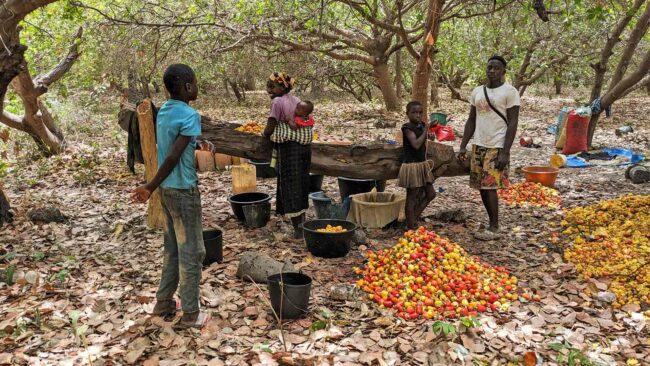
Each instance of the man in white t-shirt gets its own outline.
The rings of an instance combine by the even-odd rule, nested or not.
[[[499,238],[498,209],[498,199],[497,190],[508,185],[508,169],[510,157],[510,151],[517,130],[520,100],[518,91],[512,86],[504,82],[504,77],[507,64],[504,58],[500,56],[494,56],[488,59],[487,68],[488,85],[476,87],[471,94],[470,101],[471,107],[469,117],[466,123],[458,157],[461,161],[467,159],[466,145],[473,136],[473,145],[470,158],[470,186],[480,190],[481,197],[489,217],[489,227],[474,234],[475,238],[482,240],[493,240]]]

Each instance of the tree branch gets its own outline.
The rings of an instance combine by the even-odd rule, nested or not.
[[[627,77],[623,79],[603,95],[601,102],[602,109],[605,109],[617,100],[630,88],[639,82],[642,78],[646,77],[650,68],[650,50],[648,50],[634,72]]]
[[[79,50],[79,46],[83,32],[82,26],[80,27],[73,38],[72,44],[69,48],[67,55],[51,70],[34,78],[33,82],[37,91],[39,96],[47,92],[49,86],[60,79],[69,71],[80,55]]]
[[[374,25],[378,27],[388,31],[392,33],[399,33],[404,29],[392,24],[382,21],[376,17],[376,14],[373,14],[364,10],[362,6],[358,3],[353,1],[347,0],[335,0],[346,5],[347,5],[356,11],[360,15],[369,22]],[[414,30],[406,30],[407,34]],[[394,21],[394,18],[389,19]]]
[[[563,55],[552,60],[547,64],[541,67],[533,74],[527,78],[519,80],[517,88],[521,86],[526,86],[530,85],[536,81],[542,76],[544,75],[549,68],[557,64],[561,64],[565,62],[569,59],[569,55]]]
[[[469,99],[462,97],[461,93],[454,87],[448,77],[448,76],[441,72],[440,73],[441,78],[442,77],[443,81],[450,91],[452,95],[452,99],[454,99],[469,103]]]
[[[333,58],[340,60],[354,60],[363,62],[372,65],[375,63],[374,59],[368,56],[364,56],[350,53],[342,52],[336,52],[332,50],[324,50],[314,47],[313,44],[309,45],[302,44],[291,41],[283,38],[270,35],[262,35],[257,38],[276,41],[290,47],[294,50],[306,51],[311,52],[317,52],[325,54]]]
[[[607,40],[601,51],[599,62],[591,65],[595,71],[595,75],[594,86],[591,93],[590,99],[594,100],[599,97],[602,91],[602,87],[609,60],[613,53],[614,46],[620,41],[620,37],[631,20],[641,6],[647,0],[635,0],[633,6],[626,12],[624,17],[620,18]]]
[[[6,10],[12,13],[20,20],[28,14],[33,11],[41,7],[42,7],[59,0],[7,0],[3,6]]]
[[[215,27],[228,30],[236,33],[241,32],[238,30],[223,24],[219,24],[215,22],[179,23],[170,20],[169,22],[163,23],[146,22],[135,20],[128,20],[114,17],[99,9],[82,3],[78,1],[71,1],[72,4],[76,6],[94,11],[104,18],[112,22],[116,25],[134,25],[146,27],[161,28],[179,28],[202,27]]]
[[[629,94],[639,89],[647,86],[650,85],[650,74],[649,72],[646,76],[637,83],[622,93],[619,99],[621,99],[625,97]]]
[[[23,122],[21,117],[4,110],[0,115],[0,122],[6,125],[11,128],[26,132],[27,130]]]
[[[640,41],[647,32],[650,25],[650,5],[646,5],[645,11],[643,13],[637,21],[636,25],[630,34],[626,43],[626,47],[620,57],[620,60],[609,84],[610,89],[618,83],[624,76]]]
[[[38,109],[37,100],[39,95],[32,80],[28,67],[24,60],[23,70],[13,79],[12,84],[13,87],[21,99],[23,103],[26,118],[38,114]]]
[[[414,48],[411,40],[409,40],[408,35],[404,27],[402,17],[403,17],[402,10],[401,1],[398,5],[398,17],[399,29],[398,33],[402,40],[405,46],[408,51],[416,61],[420,57],[419,53]]]
[[[511,0],[497,7],[493,7],[491,10],[480,12],[472,13],[464,15],[459,15],[460,11],[445,17],[442,17],[440,21],[442,22],[452,18],[465,19],[475,17],[492,14],[498,12],[516,2],[518,0]],[[467,7],[462,7],[461,11],[466,8]],[[445,11],[443,9],[443,14]]]

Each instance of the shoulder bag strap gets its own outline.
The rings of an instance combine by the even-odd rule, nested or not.
[[[487,88],[484,84],[483,89],[485,98],[491,109],[501,117],[504,121],[507,126],[508,126],[508,120],[506,116],[505,116],[493,106],[488,96],[487,92]]]

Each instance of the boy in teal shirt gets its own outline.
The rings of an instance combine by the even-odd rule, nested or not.
[[[135,202],[146,202],[153,191],[159,188],[165,220],[164,237],[164,261],[160,285],[156,295],[157,301],[153,311],[155,315],[165,316],[174,315],[176,308],[176,304],[173,297],[178,287],[181,300],[183,315],[175,327],[182,329],[193,327],[200,328],[208,316],[199,310],[199,286],[205,249],[202,237],[201,201],[199,192],[194,153],[197,142],[197,137],[201,135],[200,114],[187,103],[196,100],[198,93],[197,81],[194,72],[189,66],[182,64],[172,64],[166,70],[163,77],[165,86],[172,97],[162,105],[157,115],[157,150],[158,170],[154,178],[149,182],[136,188],[132,195]]]

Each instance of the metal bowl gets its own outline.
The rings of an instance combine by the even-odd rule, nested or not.
[[[559,169],[554,167],[546,166],[530,166],[522,169],[525,177],[526,181],[531,182],[540,183],[545,186],[549,187],[553,187],[557,177],[559,173]]]

